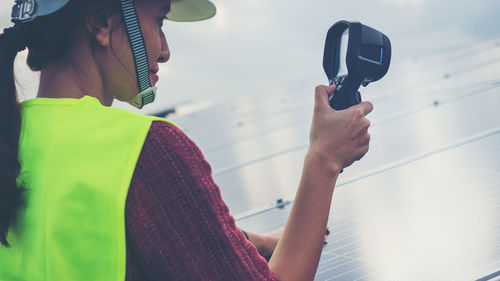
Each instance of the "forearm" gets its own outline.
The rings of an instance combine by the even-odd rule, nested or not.
[[[309,151],[306,157],[301,180],[291,212],[281,238],[271,259],[269,265],[272,271],[279,275],[282,280],[313,280],[317,267],[321,253],[333,192],[334,186],[338,176],[340,169],[325,165],[316,153]]]

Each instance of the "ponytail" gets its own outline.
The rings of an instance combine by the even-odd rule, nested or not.
[[[14,74],[14,60],[18,52],[26,48],[26,43],[20,31],[15,28],[7,28],[0,36],[0,243],[8,248],[7,233],[10,225],[13,221],[18,210],[23,203],[23,197],[24,188],[17,185],[17,178],[20,172],[20,165],[18,157],[18,153],[21,119],[20,108],[15,87]]]

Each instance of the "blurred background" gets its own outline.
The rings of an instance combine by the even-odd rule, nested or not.
[[[239,226],[253,232],[268,232],[284,226],[299,182],[303,159],[307,148],[315,85],[328,83],[322,67],[324,42],[327,30],[338,20],[357,20],[386,34],[392,42],[392,59],[389,71],[383,79],[360,89],[363,99],[371,101],[375,107],[369,118],[372,122],[370,151],[363,159],[345,170],[337,182],[329,224],[332,232],[324,249],[316,280],[500,280],[500,0],[460,1],[442,0],[284,1],[241,1],[217,0],[217,17],[201,23],[166,23],[164,28],[171,52],[171,60],[160,68],[159,94],[156,101],[139,112],[147,114],[173,113],[166,116],[178,124],[199,146],[212,166],[214,178]],[[37,74],[29,71],[25,64],[26,52],[16,58],[16,71],[22,100],[36,96]],[[13,0],[1,2],[0,23],[7,28]],[[129,105],[117,102],[113,106],[136,110]]]
[[[218,11],[216,17],[208,21],[196,23],[182,23],[166,22],[164,29],[171,51],[171,58],[169,62],[161,66],[158,101],[140,111],[147,114],[182,104],[210,104],[263,94],[268,97],[290,93],[312,94],[315,85],[327,82],[321,66],[325,36],[329,27],[338,20],[356,20],[380,30],[389,36],[394,47],[392,64],[398,64],[436,52],[444,52],[449,49],[481,41],[500,37],[500,3],[496,0],[464,1],[459,3],[451,0],[382,0],[330,1],[326,0],[292,1],[281,0],[267,1],[261,0],[241,1],[217,0],[216,4]],[[27,98],[35,96],[37,84],[25,65],[25,54],[19,54],[17,74],[22,86],[22,94]],[[14,1],[7,0],[0,2],[0,24],[5,27],[10,26],[10,11]],[[132,108],[117,102],[116,106]],[[395,72],[390,71],[385,81]]]

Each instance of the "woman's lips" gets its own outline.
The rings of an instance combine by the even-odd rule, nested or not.
[[[153,87],[157,82],[159,79],[158,75],[156,73],[150,72],[150,80]]]

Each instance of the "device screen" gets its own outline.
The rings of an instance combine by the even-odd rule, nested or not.
[[[349,29],[347,28],[343,33],[341,36],[340,41],[339,63],[339,70],[337,76],[346,76],[348,73],[347,65],[346,64],[347,53],[349,34]]]

